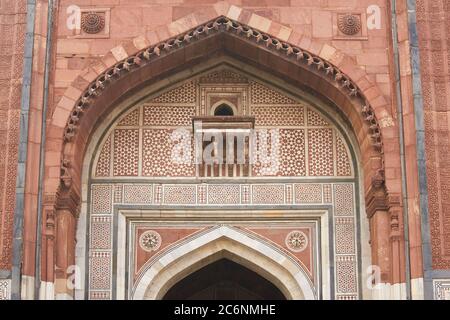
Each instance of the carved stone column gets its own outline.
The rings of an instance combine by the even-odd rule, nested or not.
[[[69,286],[67,280],[70,275],[68,273],[69,267],[75,265],[76,227],[79,210],[79,203],[80,199],[79,194],[75,188],[66,189],[61,187],[57,196],[55,222],[56,228],[55,255],[54,263],[55,277],[55,296],[59,299],[69,299],[73,298],[73,287]]]
[[[388,211],[389,209],[386,190],[383,181],[381,180],[374,179],[370,189],[366,194],[367,214],[370,222],[370,228],[372,255],[372,264],[378,266],[381,272],[381,282],[386,283],[391,283],[391,256],[390,233],[391,235],[390,217]]]
[[[403,234],[403,228],[404,228],[402,212],[401,196],[397,194],[393,195],[389,195],[389,204],[390,228],[391,258],[391,270],[392,274],[391,276],[392,284],[402,283],[405,282],[405,240]]]

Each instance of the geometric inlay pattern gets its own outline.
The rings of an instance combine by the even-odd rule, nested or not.
[[[296,101],[293,100],[285,95],[278,92],[269,88],[268,87],[256,82],[251,82],[251,104],[259,104],[270,105],[276,104],[280,105],[287,104],[296,104]]]
[[[239,204],[240,194],[239,189],[240,191],[240,185],[209,185],[208,190],[209,204]]]
[[[143,156],[142,175],[146,176],[162,177],[167,176],[193,176],[195,173],[195,167],[193,164],[193,155],[191,151],[190,154],[184,155],[182,161],[185,157],[189,162],[185,164],[181,161],[178,162],[172,161],[172,152],[175,150],[174,147],[177,141],[181,141],[172,130],[162,129],[145,129],[143,132]]]
[[[252,185],[252,202],[255,204],[284,204],[284,185]]]
[[[124,187],[124,203],[141,204],[151,204],[152,202],[152,185],[146,184],[125,184]]]
[[[336,254],[351,254],[355,252],[355,237],[354,233],[355,229],[354,222],[353,218],[336,218],[335,226],[336,248]]]
[[[322,201],[322,185],[320,184],[296,184],[295,187],[295,202],[300,204],[303,203],[321,203]]]
[[[11,280],[7,279],[0,279],[0,300],[10,300],[11,298]]]
[[[293,130],[281,129],[280,132],[281,147],[280,162],[280,175],[285,176],[306,176],[305,148],[305,131],[302,129],[297,130]]]
[[[337,172],[337,176],[350,176],[351,174],[351,167],[347,149],[340,136],[338,134],[336,137],[336,144],[337,160],[336,164]]]
[[[199,76],[199,80],[190,80],[125,112],[112,128],[112,134],[104,138],[96,156],[97,162],[92,171],[92,182],[90,186],[89,249],[89,297],[93,299],[111,299],[114,295],[112,283],[118,268],[113,262],[113,243],[117,243],[117,223],[112,214],[115,205],[124,205],[141,210],[148,207],[160,210],[166,206],[172,210],[195,210],[199,206],[204,210],[211,208],[211,212],[217,213],[218,219],[223,218],[222,207],[237,210],[250,210],[269,207],[274,209],[298,206],[319,210],[331,208],[329,221],[333,225],[326,228],[334,235],[330,240],[333,246],[333,272],[335,284],[335,296],[339,299],[352,299],[358,297],[358,267],[356,221],[355,185],[339,178],[353,176],[352,160],[347,143],[338,130],[310,105],[239,74],[222,70]],[[192,117],[209,114],[209,107],[221,100],[232,101],[241,116],[255,116],[255,128],[268,130],[257,132],[256,146],[263,149],[270,161],[263,163],[261,153],[257,154],[258,163],[252,164],[251,175],[244,180],[234,177],[237,181],[197,179],[192,134]],[[301,252],[311,245],[312,235],[296,230],[280,234],[280,249]],[[146,230],[134,243],[146,251],[155,251],[161,248],[162,234],[167,242],[170,237],[158,229],[159,233],[153,230]],[[310,177],[333,177],[334,181],[316,179],[311,183],[305,178]],[[276,177],[283,177],[284,181],[277,181]],[[274,137],[269,132],[277,132]]]
[[[91,195],[92,213],[95,214],[107,214],[111,213],[112,200],[111,197],[112,189],[110,185],[92,185],[92,197]]]
[[[450,279],[433,279],[433,285],[434,299],[437,300],[450,300]]]
[[[253,106],[251,111],[253,116],[255,116],[255,126],[282,127],[294,127],[304,125],[304,110],[302,105],[287,106],[283,105],[277,106],[266,106],[256,105],[258,106]]]
[[[139,152],[139,131],[135,129],[116,129],[114,132],[114,176],[138,176]]]
[[[189,81],[178,87],[160,95],[152,100],[152,102],[161,103],[181,103],[179,102],[187,103],[191,103],[191,104],[196,102],[196,86],[193,81]]]
[[[195,107],[191,106],[168,106],[148,105],[144,105],[144,126],[187,126],[191,125],[191,117],[195,115]]]
[[[135,110],[131,112],[122,119],[118,124],[118,126],[138,126],[139,124],[139,118],[140,111],[139,109],[135,109]]]
[[[90,260],[90,288],[94,290],[103,290],[110,289],[111,281],[111,253],[103,251],[93,251]]]
[[[90,247],[92,249],[111,249],[111,216],[93,216],[91,220],[91,233],[90,242],[91,240]]]
[[[195,185],[176,185],[172,186],[164,186],[164,204],[179,204],[177,205],[196,204],[196,189],[197,189]]]
[[[310,126],[316,127],[329,126],[330,124],[326,121],[316,112],[310,109],[308,109],[307,114],[307,125]]]
[[[340,293],[357,292],[357,280],[356,265],[354,256],[338,256],[336,263],[336,272],[337,292]]]
[[[110,176],[111,156],[111,136],[108,136],[103,146],[98,159],[96,169],[96,174],[94,174],[98,177],[106,177]]]
[[[221,84],[225,83],[229,84],[230,83],[241,83],[246,84],[248,83],[248,79],[244,76],[241,74],[232,71],[227,69],[222,69],[220,70],[211,72],[205,76],[202,76],[199,80],[200,83],[221,83]]]
[[[215,71],[201,80],[207,82],[190,81],[155,98],[148,102],[144,102],[121,118],[111,136],[107,137],[100,152],[93,177],[132,177],[136,176],[151,177],[194,177],[197,171],[194,162],[194,148],[191,125],[193,116],[209,114],[205,107],[218,99],[231,99],[236,104],[239,114],[254,116],[257,130],[255,144],[256,158],[251,167],[251,176],[266,176],[303,177],[310,176],[352,176],[352,165],[348,147],[338,131],[306,102],[296,101],[282,93],[254,81],[250,84],[238,77],[237,73],[222,71]],[[220,84],[219,75],[226,75],[231,82]]]
[[[323,128],[325,129],[308,129],[308,141],[309,145],[308,154],[310,166],[309,167],[309,174],[312,176],[334,176],[333,145],[333,133],[332,129]]]
[[[112,203],[133,205],[139,210],[144,203],[148,206],[173,205],[189,206],[196,209],[198,205],[209,206],[215,210],[224,206],[241,209],[245,206],[270,206],[276,210],[277,205],[290,205],[294,204],[309,205],[333,205],[334,209],[333,227],[334,233],[334,273],[336,285],[336,299],[357,299],[358,277],[355,213],[353,204],[354,194],[353,183],[260,183],[256,184],[248,183],[222,183],[218,184],[210,183],[184,184],[180,182],[176,184],[144,183],[96,183],[91,186],[93,202],[91,206],[90,235],[89,282],[90,280],[89,296],[96,299],[111,299],[112,256],[113,220],[112,215],[97,215],[101,213],[109,213],[113,210]],[[308,245],[308,236],[296,230],[283,237],[284,246],[293,252],[302,252]],[[146,251],[152,251],[159,250],[162,240],[159,235],[150,231],[147,236],[143,236],[136,242]],[[120,190],[120,197],[115,193]]]
[[[353,188],[352,184],[337,184],[333,187],[335,187],[335,216],[344,216],[353,215]]]

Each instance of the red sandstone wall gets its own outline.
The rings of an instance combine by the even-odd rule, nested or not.
[[[15,196],[19,131],[19,122],[21,103],[21,93],[23,66],[24,43],[26,28],[26,0],[20,0],[12,1],[8,0],[0,0],[0,269],[11,269],[13,216],[15,207]]]
[[[59,8],[57,53],[55,87],[55,105],[59,101],[65,90],[77,76],[79,72],[104,55],[111,49],[127,40],[140,36],[144,36],[151,41],[169,38],[165,25],[173,21],[199,10],[209,11],[218,0],[80,0],[79,0],[61,0]],[[324,43],[330,44],[348,54],[370,75],[372,81],[378,85],[385,95],[386,100],[390,104],[391,84],[389,72],[388,45],[390,30],[388,21],[386,0],[322,0],[318,1],[302,0],[231,0],[227,3],[235,5],[289,27],[301,34]],[[381,9],[381,30],[369,30],[367,40],[336,40],[333,34],[336,27],[333,21],[335,12],[358,12],[365,13],[368,5],[378,5]],[[74,30],[69,30],[66,26],[68,16],[67,7],[74,4],[83,8],[110,8],[109,36],[101,39],[76,39]],[[79,85],[83,90],[93,75],[85,74],[86,82],[81,81]],[[391,172],[394,178],[398,176],[399,172]],[[94,67],[100,69],[105,66],[98,65]]]
[[[425,114],[427,172],[428,182],[429,208],[433,269],[450,269],[450,136],[450,72],[450,2],[446,0],[417,0],[417,17],[421,62],[421,75]]]

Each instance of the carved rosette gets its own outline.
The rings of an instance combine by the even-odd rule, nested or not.
[[[308,239],[306,235],[306,234],[301,231],[297,230],[290,232],[286,237],[285,241],[286,245],[291,251],[296,252],[301,252],[306,249],[306,248],[308,244]]]
[[[149,252],[158,250],[159,249],[161,245],[162,239],[159,233],[153,230],[148,230],[150,231],[145,231],[139,238],[139,244],[141,248],[145,251]]]
[[[103,29],[104,31],[105,24],[105,20],[104,16],[98,13],[94,12],[86,12],[88,13],[83,13],[81,19],[81,27],[83,31],[84,32],[90,34],[95,34],[100,33]]]
[[[361,29],[361,19],[358,15],[350,14],[343,14],[345,15],[340,15],[338,19],[338,27],[339,29],[343,34],[351,36],[355,35],[359,33]]]

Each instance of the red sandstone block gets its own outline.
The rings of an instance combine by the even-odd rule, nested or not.
[[[259,30],[263,32],[268,32],[272,23],[270,19],[266,18],[256,14],[252,14],[250,17],[248,24],[251,27]]]
[[[93,69],[89,68],[87,69],[85,69],[82,73],[81,71],[80,76],[88,82],[90,83],[91,82],[96,79],[97,75],[98,76],[96,72]]]
[[[90,54],[94,56],[102,56],[106,54],[113,48],[118,44],[118,40],[112,39],[97,39],[91,43],[90,48]]]
[[[355,55],[359,54],[363,52],[363,42],[361,41],[354,41],[340,40],[336,40],[331,42],[333,46],[334,46],[338,49],[349,55]]]
[[[79,98],[80,98],[82,91],[72,86],[69,86],[65,92],[64,95],[70,99],[74,101],[75,101]]]
[[[59,57],[58,59],[57,57],[56,64],[56,68],[59,69],[67,69],[68,67],[68,58],[64,57]]]
[[[367,100],[371,101],[377,97],[381,94],[376,86],[373,85],[367,89],[364,90],[363,93]]]
[[[192,14],[199,10],[201,11],[202,10],[207,7],[193,7],[179,6],[175,6],[173,7],[172,8],[172,15],[170,21],[162,24],[166,24],[179,19],[189,14]]]
[[[33,143],[40,143],[41,139],[41,122],[42,114],[40,110],[30,109],[29,113],[30,121],[29,120],[28,137],[29,141]]]
[[[331,12],[325,11],[313,11],[312,14],[312,34],[314,38],[331,38],[332,36],[332,17]]]
[[[77,72],[73,70],[62,69],[58,69],[56,70],[55,71],[55,80],[59,82],[65,82],[66,84],[67,85],[71,83],[76,77],[77,76]]]
[[[70,110],[67,110],[61,107],[57,107],[54,112],[52,120],[52,124],[58,127],[63,128],[64,128],[67,122],[68,118],[70,114]]]
[[[169,39],[171,36],[171,35],[167,26],[163,25],[165,26],[161,26],[155,29],[156,34],[158,38],[158,42]]]
[[[354,65],[354,67],[346,71],[346,73],[351,79],[351,80],[355,82],[365,76],[366,74],[364,69],[358,66]]]
[[[239,16],[238,21],[244,24],[248,24],[248,23],[250,20],[251,15],[253,14],[250,10],[244,9],[243,8]]]
[[[146,7],[142,8],[143,12],[143,26],[147,26],[148,28],[153,29],[159,26],[168,24],[177,19],[191,12],[187,12],[183,14],[176,18],[172,15],[174,14],[173,10],[171,6],[153,6],[151,7]],[[195,7],[190,10],[195,10]]]
[[[170,36],[175,36],[179,34],[187,31],[197,26],[198,24],[194,15],[190,14],[169,24],[168,27],[169,32]]]
[[[380,90],[385,97],[387,102],[390,103],[392,101],[391,96],[391,91],[392,87],[390,83],[381,83],[383,84],[378,84],[378,86]]]
[[[311,15],[311,11],[310,9],[300,8],[294,8],[290,7],[288,8],[281,8],[279,9],[280,15],[280,22],[285,24],[300,25],[306,25],[311,24],[312,20]]]
[[[94,70],[97,75],[99,75],[107,69],[106,65],[100,60],[91,65],[92,70]]]
[[[308,50],[309,50],[311,43],[311,38],[307,37],[305,37],[303,36],[300,40],[298,44],[298,45],[301,49]]]
[[[113,7],[111,11],[111,18],[110,22],[111,24],[111,28],[117,30],[121,30],[126,33],[129,30],[130,26],[143,26],[143,13],[145,12],[141,6],[126,7],[124,6],[119,6],[117,7]],[[110,33],[113,35],[115,33]]]
[[[127,58],[132,55],[136,54],[139,50],[139,48],[137,48],[132,40],[128,40],[128,41],[122,43],[122,45],[127,55],[126,59]]]
[[[321,42],[314,40],[313,39],[310,45],[309,50],[312,53],[316,55],[319,55],[323,47],[323,44]]]
[[[302,36],[302,34],[296,31],[292,31],[292,32],[289,37],[288,42],[293,45],[296,46],[297,46]]]
[[[282,25],[276,22],[272,22],[268,31],[266,32],[269,34],[276,37],[280,31],[282,26]]]
[[[57,178],[46,178],[44,183],[44,187],[45,193],[50,193],[48,194],[56,193],[60,184],[60,180],[59,177]]]
[[[388,65],[388,61],[386,53],[386,51],[381,51],[379,52],[368,52],[357,55],[357,62],[359,65],[363,65],[380,66]]]
[[[148,40],[149,44],[149,45],[153,45],[159,42],[159,39],[157,33],[153,30],[151,30],[146,32],[146,39]]]
[[[371,104],[374,109],[376,109],[380,107],[384,107],[387,106],[387,102],[384,96],[383,96],[380,91],[380,95],[377,97],[371,100]]]
[[[339,66],[345,58],[346,56],[342,51],[338,50],[337,49],[333,56],[329,58],[329,62],[336,66]]]
[[[230,4],[226,1],[219,1],[214,4],[213,7],[217,16],[224,15],[228,16],[233,19],[237,19],[237,16],[236,18],[232,18],[234,17],[227,15],[229,14]]]
[[[57,42],[57,54],[62,55],[88,54],[89,52],[90,46],[88,41],[80,39],[59,39]]]
[[[405,116],[403,118],[405,131],[404,134],[405,146],[411,146],[416,144],[416,137],[415,122],[415,118],[414,114],[403,115]]]
[[[57,127],[52,124],[50,124],[47,131],[46,152],[49,150],[61,151],[61,147],[59,143],[55,142],[61,140],[63,136],[64,128],[62,127]]]
[[[120,61],[128,57],[128,54],[125,49],[122,45],[120,45],[111,49],[110,51],[113,55],[116,60],[119,61]]]
[[[372,84],[367,75],[355,81],[358,87],[362,92],[367,89],[374,85]]]
[[[326,60],[329,61],[330,58],[336,53],[336,49],[333,47],[327,44],[324,44],[319,54],[320,56],[321,57]]]
[[[112,53],[113,52],[109,52],[102,58],[102,62],[107,68],[111,67],[117,63],[118,61],[114,56]]]
[[[217,17],[218,16],[214,8],[210,6],[206,7],[205,7],[200,10],[196,10],[193,14],[198,25],[199,24],[206,23],[206,22],[211,20]]]

